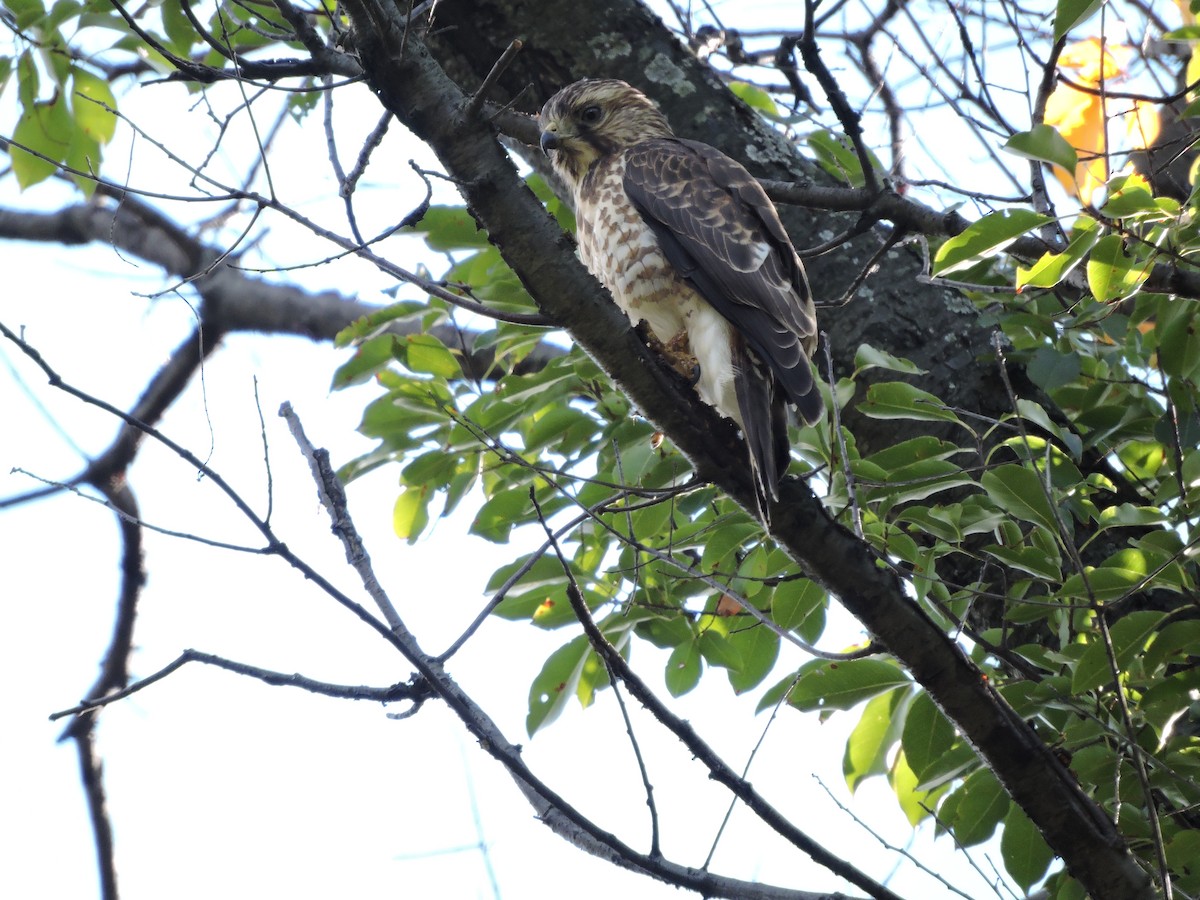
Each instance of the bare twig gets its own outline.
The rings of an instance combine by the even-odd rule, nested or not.
[[[879,193],[880,187],[870,153],[864,143],[860,115],[851,108],[844,93],[822,60],[816,38],[816,0],[805,0],[806,27],[797,45],[806,68],[817,80],[824,92],[845,133],[852,143],[861,168],[866,189],[873,195]]]
[[[495,63],[479,87],[469,99],[463,114],[468,117],[473,117],[477,115],[487,95],[503,73],[510,65],[524,45],[520,39],[513,39],[500,57]]]
[[[374,601],[393,632],[407,632],[395,607],[374,574],[369,554],[349,517],[344,490],[330,461],[328,451],[315,448],[305,435],[302,424],[289,403],[284,402],[278,413],[286,422],[304,457],[308,462],[323,505],[330,514],[334,533],[338,535],[345,549],[347,560],[359,575],[368,594]]]
[[[189,648],[169,664],[123,689],[95,699],[86,700],[74,707],[51,714],[49,718],[53,721],[70,716],[82,717],[134,694],[162,680],[190,662],[205,664],[258,680],[273,686],[288,686],[333,698],[388,703],[408,701],[419,707],[431,694],[427,684],[418,680],[393,685],[385,688],[365,686],[341,685],[316,680],[297,674],[287,674],[269,670]]]
[[[847,861],[828,851],[798,828],[760,796],[754,788],[730,768],[699,736],[688,722],[674,715],[631,669],[620,653],[608,640],[596,624],[577,584],[568,568],[568,598],[593,647],[609,668],[628,688],[631,694],[708,769],[712,778],[727,788],[767,825],[819,864],[863,890],[877,900],[900,900],[897,896],[885,886],[876,882]]]
[[[339,191],[342,195],[347,197],[353,193],[359,180],[365,172],[372,153],[379,146],[387,132],[392,116],[391,112],[385,110],[376,125],[366,139],[353,168],[346,175],[340,186]]]
[[[886,849],[890,852],[901,854],[923,872],[940,882],[946,889],[963,897],[967,900],[977,900],[956,887],[936,871],[923,864],[905,848],[890,843],[881,834],[866,823],[836,797],[830,789],[818,775],[812,774],[814,779],[826,793],[832,802],[843,812],[878,841]]]
[[[644,788],[651,821],[651,839],[650,856],[661,856],[659,830],[659,820],[657,808],[654,798],[654,789],[649,777],[645,762],[631,722],[619,684],[617,674],[605,659],[605,663],[613,690],[630,740]],[[565,574],[577,591],[570,565],[564,555],[554,532],[550,529],[537,498],[535,490],[531,487],[529,493],[530,499],[535,509],[538,520],[546,534],[548,542],[553,549]]]

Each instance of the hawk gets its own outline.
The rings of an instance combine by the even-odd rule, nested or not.
[[[691,372],[700,397],[739,426],[746,442],[760,516],[763,520],[790,458],[786,411],[790,405],[810,425],[822,416],[823,404],[808,361],[816,345],[815,313],[804,269],[770,199],[743,166],[709,145],[675,137],[663,114],[648,97],[624,81],[584,79],[564,88],[546,103],[539,116],[541,146],[574,196],[580,257],[635,325],[643,321],[673,365]]]

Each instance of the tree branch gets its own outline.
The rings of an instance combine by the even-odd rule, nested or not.
[[[331,342],[342,329],[385,308],[330,291],[312,293],[297,286],[267,282],[226,264],[208,268],[221,257],[218,249],[198,241],[164,215],[128,195],[118,205],[78,204],[47,213],[0,208],[0,238],[75,245],[103,241],[121,252],[157,265],[168,275],[188,280],[206,302],[200,307],[210,349],[225,333],[246,332],[301,336]],[[495,356],[491,349],[473,349],[477,333],[440,323],[427,331],[452,348],[462,348],[462,366],[467,377],[483,379],[493,373]],[[523,360],[521,371],[535,370],[565,351],[542,342]],[[418,323],[402,320],[389,323],[383,330],[402,337],[424,331]]]
[[[351,0],[346,5],[361,37],[361,53],[369,82],[389,111],[432,147],[463,192],[469,207],[545,313],[567,324],[574,337],[613,376],[634,401],[695,464],[699,476],[720,486],[749,509],[754,497],[741,446],[732,426],[678,385],[636,337],[611,300],[570,251],[570,243],[521,180],[489,129],[463,115],[469,98],[445,75],[416,34],[409,34],[406,54],[397,53],[404,25],[394,7],[373,0]],[[771,508],[772,534],[815,579],[831,590],[904,663],[979,752],[1078,879],[1100,898],[1142,898],[1152,896],[1148,876],[1134,863],[1110,822],[1030,729],[985,681],[980,673],[907,595],[899,577],[878,567],[871,550],[830,518],[804,483],[792,478],[781,487],[781,500]]]
[[[322,504],[360,579],[387,619],[389,640],[418,671],[421,678],[452,709],[488,754],[502,764],[545,824],[580,849],[618,865],[701,893],[707,897],[727,897],[739,900],[836,900],[831,895],[750,883],[673,863],[656,853],[638,853],[614,835],[599,828],[535,775],[522,760],[519,747],[509,742],[492,718],[471,698],[445,670],[440,660],[422,650],[378,581],[345,502],[345,495],[331,467],[322,464],[321,450],[315,450],[304,435],[295,416],[287,409],[280,411],[288,420],[310,465]],[[894,895],[885,890],[872,896],[894,900]],[[799,831],[785,822],[791,833]],[[859,883],[870,880],[860,875]],[[328,585],[327,592],[337,593]]]

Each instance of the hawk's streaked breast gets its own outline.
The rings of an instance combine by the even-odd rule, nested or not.
[[[728,322],[683,279],[668,262],[656,235],[629,200],[624,186],[625,154],[621,152],[594,164],[580,184],[576,193],[577,238],[581,260],[608,289],[634,325],[644,319],[655,337],[665,345],[685,334],[701,371],[697,389],[701,398],[742,427],[743,423],[732,383],[731,341],[733,333]]]

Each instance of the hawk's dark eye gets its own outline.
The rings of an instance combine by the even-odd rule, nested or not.
[[[579,119],[583,124],[590,125],[598,124],[603,114],[600,105],[592,105],[582,109],[579,115]]]

